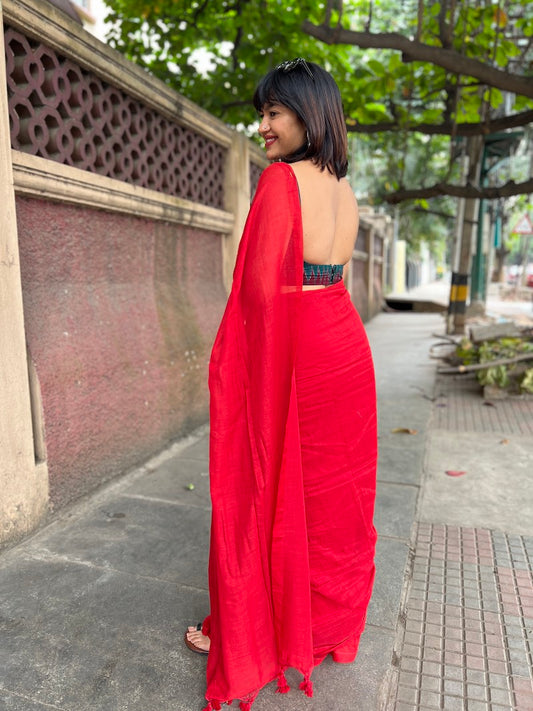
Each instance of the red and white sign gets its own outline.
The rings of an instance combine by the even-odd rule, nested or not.
[[[525,235],[533,235],[533,225],[527,213],[525,213],[513,229],[512,233],[516,234]]]

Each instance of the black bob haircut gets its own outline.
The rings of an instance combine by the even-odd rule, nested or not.
[[[307,130],[307,141],[291,155],[284,157],[284,161],[289,163],[301,160],[311,160],[322,170],[326,169],[339,179],[346,175],[348,166],[347,155],[347,133],[339,90],[332,76],[317,64],[299,58],[282,63],[269,72],[259,83],[254,93],[253,106],[260,113],[265,105],[280,104],[294,111]]]

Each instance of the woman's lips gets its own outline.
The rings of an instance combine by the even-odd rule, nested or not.
[[[267,148],[273,144],[277,138],[272,136],[267,136],[269,137],[265,137],[265,148]]]

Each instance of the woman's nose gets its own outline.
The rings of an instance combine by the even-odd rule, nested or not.
[[[266,118],[267,117],[262,117],[261,120],[258,130],[260,134],[266,133],[268,129],[268,122]]]

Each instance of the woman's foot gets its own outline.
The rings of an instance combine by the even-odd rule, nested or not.
[[[197,627],[189,626],[185,634],[184,641],[188,648],[197,653],[202,654],[208,654],[210,647],[210,638],[202,634],[200,623]]]

